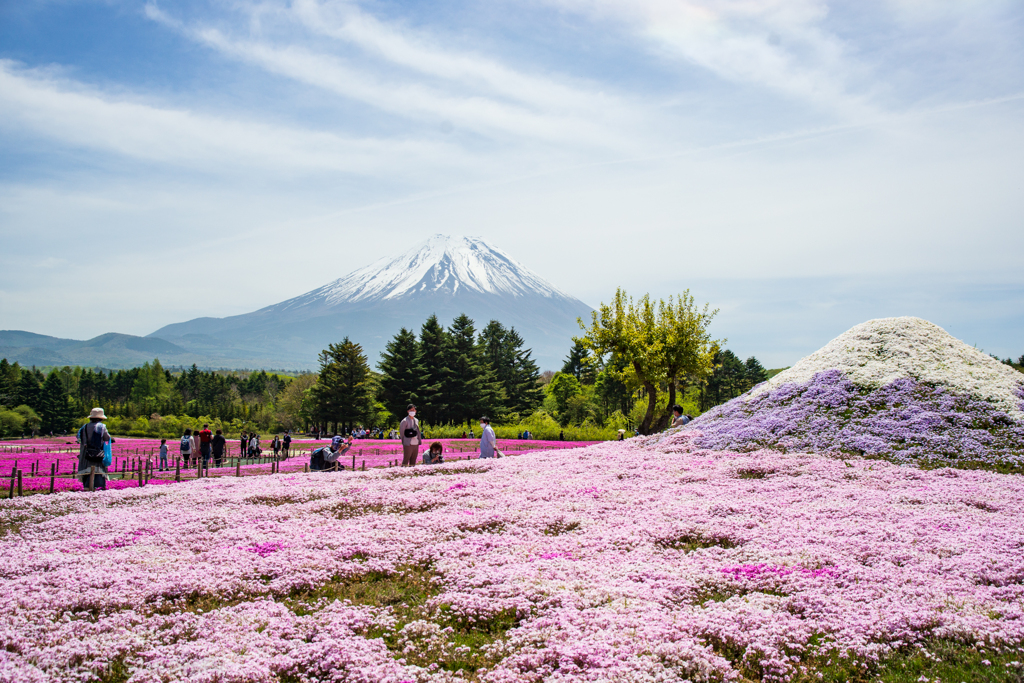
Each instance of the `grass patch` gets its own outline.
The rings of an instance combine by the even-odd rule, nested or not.
[[[795,683],[1024,683],[1024,648],[987,646],[979,647],[946,640],[931,640],[918,647],[906,648],[889,656],[881,662],[867,662],[847,656],[833,650],[821,651],[828,648],[828,637],[819,633],[810,639],[804,652],[793,651],[786,654],[801,657],[791,681]],[[766,673],[761,669],[759,653],[749,652],[741,645],[708,639],[714,650],[730,661],[745,681],[762,681]]]
[[[663,548],[681,550],[688,552],[703,548],[719,547],[727,549],[737,547],[738,543],[728,537],[716,535],[707,535],[693,532],[672,537],[655,539],[655,544]]]
[[[741,479],[765,479],[769,474],[773,474],[777,471],[773,469],[749,468],[737,470],[737,477]]]
[[[566,522],[563,520],[559,520],[548,524],[544,529],[543,534],[550,536],[556,536],[570,533],[580,527],[580,522],[576,521],[570,522]]]

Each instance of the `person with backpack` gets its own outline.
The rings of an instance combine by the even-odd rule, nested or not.
[[[250,435],[249,448],[250,457],[259,457],[261,452],[259,446],[259,436],[255,432]]]
[[[168,468],[168,448],[166,444],[166,438],[162,438],[160,443],[159,452],[159,467],[161,471],[166,471]]]
[[[403,467],[407,467],[416,466],[419,452],[419,446],[424,438],[419,423],[416,419],[417,410],[415,405],[410,404],[407,408],[407,417],[402,420],[400,424],[399,429],[403,447]]]
[[[89,421],[78,430],[77,437],[80,444],[80,454],[77,475],[81,478],[84,489],[88,491],[90,487],[90,475],[92,478],[93,489],[105,491],[108,473],[105,449],[106,444],[115,442],[102,422],[107,419],[102,408],[97,408],[90,410]]]
[[[350,434],[344,441],[337,441],[337,447],[332,439],[332,445],[322,447],[315,450],[311,453],[310,462],[310,471],[331,471],[344,470],[344,466],[339,463],[339,459],[351,448],[353,438]]]
[[[184,466],[187,470],[190,460],[192,453],[192,446],[191,429],[186,429],[183,436],[181,438],[179,447]]]

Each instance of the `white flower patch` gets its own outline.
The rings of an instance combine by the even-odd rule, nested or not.
[[[748,398],[786,384],[808,382],[819,372],[838,368],[857,385],[876,388],[902,378],[911,378],[992,402],[1016,420],[1024,422],[1024,413],[1020,408],[1021,399],[1015,394],[1024,378],[1018,371],[957,339],[935,324],[916,317],[898,317],[871,320],[854,327],[790,368],[751,390]]]

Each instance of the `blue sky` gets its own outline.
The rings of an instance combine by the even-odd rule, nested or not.
[[[591,306],[610,298],[617,285],[663,297],[687,289],[722,309],[715,328],[740,355],[758,354],[770,366],[788,365],[859,321],[887,315],[920,315],[999,356],[1024,354],[1024,5],[1010,0],[873,0],[839,3],[816,0],[508,0],[433,2],[26,0],[0,4],[0,327],[84,339],[110,330],[144,335],[169,322],[245,312],[304,292],[437,232],[483,236]]]

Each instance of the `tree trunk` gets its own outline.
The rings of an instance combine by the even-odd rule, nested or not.
[[[640,433],[646,435],[651,433],[651,425],[654,419],[654,414],[657,401],[657,392],[655,386],[650,382],[645,379],[643,382],[647,395],[648,401],[648,407],[639,429]]]

